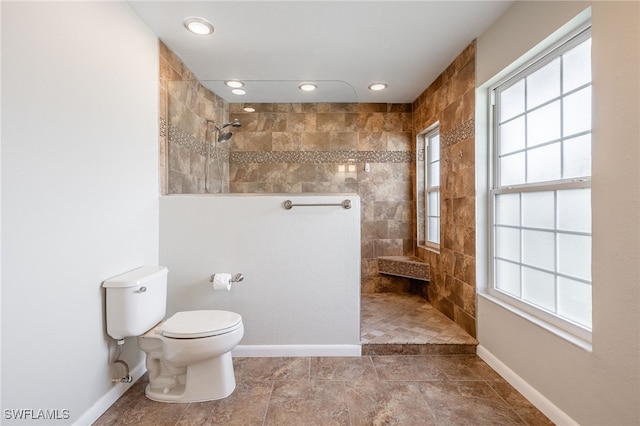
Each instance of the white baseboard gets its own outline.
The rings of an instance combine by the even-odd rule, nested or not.
[[[320,357],[343,356],[361,356],[361,345],[238,345],[232,352],[232,356],[237,357]]]
[[[485,348],[481,344],[477,348],[477,355],[491,367],[501,376],[553,422],[557,425],[566,426],[579,426],[579,423],[574,420],[539,392]]]
[[[85,426],[90,425],[98,419],[112,405],[146,372],[145,362],[143,359],[139,364],[132,369],[129,374],[131,375],[133,379],[131,383],[116,383],[110,390],[91,406],[88,410],[84,412],[80,418],[73,423],[75,426]]]

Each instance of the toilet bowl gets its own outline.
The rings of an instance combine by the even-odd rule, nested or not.
[[[241,315],[233,312],[212,310],[178,312],[143,335],[138,337],[138,347],[146,353],[146,366],[149,373],[149,383],[144,392],[149,399],[161,402],[198,402],[225,398],[232,393],[236,385],[231,355],[231,351],[242,339],[244,331]]]

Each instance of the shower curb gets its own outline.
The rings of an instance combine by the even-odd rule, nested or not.
[[[362,343],[362,355],[450,355],[476,354],[477,344],[372,344]]]

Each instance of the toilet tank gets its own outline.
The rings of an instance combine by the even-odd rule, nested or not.
[[[163,319],[166,313],[167,279],[168,269],[162,266],[144,266],[104,281],[103,286],[106,290],[106,314],[107,332],[113,339],[120,340],[130,336],[140,336],[152,328]]]

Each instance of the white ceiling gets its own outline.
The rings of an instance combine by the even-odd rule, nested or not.
[[[199,1],[133,1],[128,2],[150,28],[185,64],[202,81],[210,81],[209,87],[229,102],[299,102],[310,101],[407,103],[414,101],[472,40],[484,32],[511,5],[512,1]],[[183,19],[192,16],[203,17],[213,24],[215,31],[211,36],[197,36],[184,30]],[[230,95],[230,90],[218,83],[229,78],[246,81],[247,94],[243,96]],[[295,88],[302,81],[316,82],[319,87],[315,94],[301,92]],[[386,81],[390,86],[383,92],[371,92],[366,86],[375,81]]]

